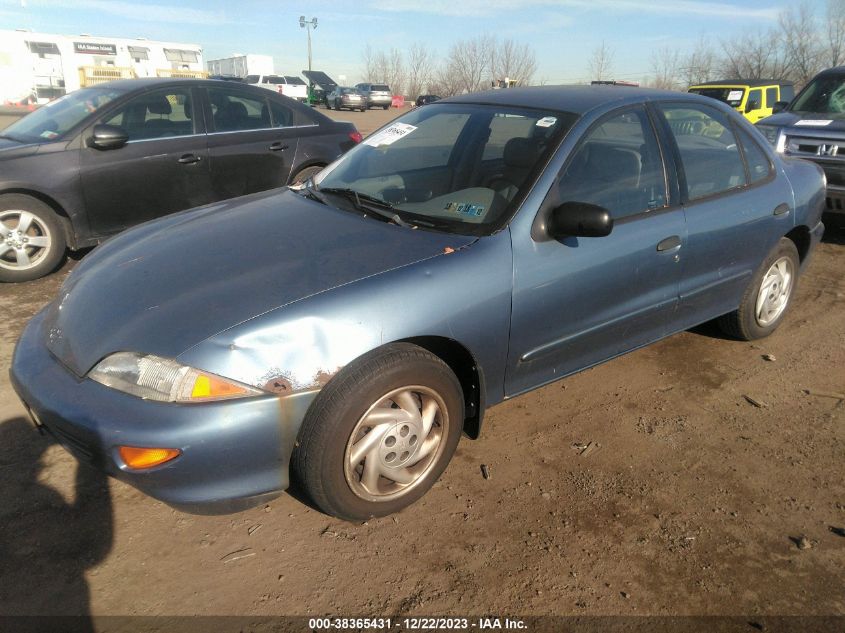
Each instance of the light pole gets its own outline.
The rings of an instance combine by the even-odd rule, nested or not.
[[[305,16],[300,16],[299,21],[300,28],[306,28],[308,40],[308,67],[309,73],[312,69],[312,56],[311,33],[311,29],[317,27],[318,21],[316,17],[312,18],[310,21],[306,21]]]

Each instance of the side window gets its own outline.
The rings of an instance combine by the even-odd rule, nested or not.
[[[749,179],[752,184],[758,182],[767,178],[772,168],[771,164],[767,156],[760,146],[751,136],[746,130],[739,128],[738,135],[748,168]]]
[[[765,107],[771,109],[778,100],[777,89],[778,88],[772,87],[766,89],[766,100]]]
[[[746,184],[745,171],[735,137],[728,124],[726,116],[717,110],[696,104],[668,105],[661,106],[679,150],[686,182],[688,197],[693,200],[720,193]]]
[[[132,99],[122,106],[117,112],[109,114],[99,122],[120,127],[125,130],[131,141],[190,135],[196,133],[193,118],[192,102],[189,89],[172,90],[144,93]]]
[[[272,115],[272,119],[273,127],[277,128],[282,127],[289,127],[295,125],[295,120],[294,111],[289,107],[272,100],[270,102],[270,108]]]
[[[614,219],[620,218],[663,207],[667,204],[666,182],[659,147],[647,115],[642,108],[628,110],[604,120],[587,132],[567,164],[559,181],[559,198],[561,202],[571,201],[592,203],[608,209]]]
[[[746,110],[754,110],[758,109],[762,107],[762,89],[753,89],[755,90],[750,90],[746,104]]]
[[[270,109],[266,99],[243,93],[228,90],[224,88],[209,88],[208,93],[211,106],[215,132],[227,132],[248,130],[267,129],[272,128]]]

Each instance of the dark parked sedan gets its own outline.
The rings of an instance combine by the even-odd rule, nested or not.
[[[61,260],[66,250],[93,246],[112,234],[139,223],[180,210],[305,180],[362,139],[352,124],[336,122],[292,100],[261,89],[232,82],[170,79],[142,79],[106,83],[74,92],[31,113],[0,133],[0,281],[27,281],[48,274]]]
[[[742,116],[714,100],[694,95],[604,87],[519,88],[451,98],[412,111],[375,133],[303,186],[188,211],[128,231],[96,250],[69,275],[56,300],[29,322],[13,355],[12,382],[37,424],[46,428],[74,455],[172,505],[211,510],[259,502],[287,489],[291,473],[317,506],[331,515],[358,520],[398,511],[423,495],[445,469],[463,432],[477,438],[488,407],[715,317],[729,335],[746,340],[770,335],[784,320],[800,275],[823,231],[824,180],[818,165],[777,155]]]

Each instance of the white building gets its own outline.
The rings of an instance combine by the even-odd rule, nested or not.
[[[202,49],[199,45],[134,39],[95,37],[86,35],[70,36],[22,31],[0,31],[0,104],[43,103],[84,86],[122,78],[179,76],[206,77],[202,57]]]
[[[243,78],[249,75],[274,75],[274,64],[272,56],[264,55],[248,54],[246,55],[235,55],[231,57],[207,61],[207,70],[212,75],[218,75],[238,77]]]

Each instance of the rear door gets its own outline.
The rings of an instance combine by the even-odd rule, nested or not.
[[[235,86],[206,87],[206,117],[210,121],[208,142],[213,190],[217,199],[225,199],[280,187],[287,184],[296,150],[298,134],[295,112],[280,99],[252,90],[247,91]]]
[[[684,255],[677,328],[689,327],[733,310],[737,307],[753,273],[778,239],[789,231],[793,223],[793,195],[785,178],[775,178],[775,171],[768,155],[741,122],[731,122],[725,113],[699,103],[663,103],[661,118],[674,145],[688,233],[688,246]]]
[[[200,99],[196,89],[185,86],[172,86],[143,92],[107,112],[95,122],[121,127],[128,133],[129,141],[124,147],[111,150],[98,150],[83,143],[80,161],[80,180],[92,234],[98,236],[107,235],[153,218],[211,202],[215,199],[211,185],[207,144]],[[84,141],[92,135],[93,125],[83,133]]]

